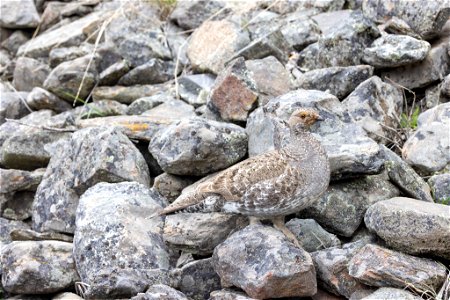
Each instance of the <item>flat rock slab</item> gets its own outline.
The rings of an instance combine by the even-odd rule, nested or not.
[[[141,153],[125,135],[113,128],[96,127],[79,130],[73,134],[70,140],[56,145],[51,159],[43,179],[37,190],[33,210],[33,226],[35,230],[40,231],[50,230],[68,233],[73,233],[75,228],[75,211],[77,207],[79,196],[92,186],[99,182],[109,182],[136,181],[148,186],[150,182],[148,167]]]
[[[421,300],[422,298],[418,296],[415,296],[409,292],[402,289],[386,287],[379,289],[373,293],[361,299],[362,300],[370,300],[391,299],[413,300]]]
[[[394,251],[372,244],[368,244],[356,253],[350,261],[348,265],[350,275],[356,278],[360,281],[372,286],[406,288],[411,286],[420,290],[429,290],[427,289],[439,290],[443,283],[447,275],[445,266],[432,260],[420,258]]]
[[[450,226],[450,207],[442,204],[433,203],[402,197],[396,197],[394,198],[376,203],[367,210],[365,217],[365,223],[368,229],[373,231],[384,240],[387,244],[395,249],[412,254],[419,254],[426,253],[439,256],[448,259],[450,258],[450,233],[448,229]]]
[[[215,291],[210,294],[210,296],[209,300],[255,300],[255,298],[251,298],[246,295],[245,293],[239,292],[232,290],[223,289],[221,290]]]
[[[431,48],[430,44],[428,42],[416,39],[406,35],[401,35],[387,34],[375,40],[370,47],[365,49],[363,59],[366,63],[375,67],[397,67],[421,61],[425,58]]]
[[[79,279],[72,254],[73,248],[73,244],[59,241],[42,241],[38,242],[32,241],[23,241],[19,242],[13,242],[2,248],[2,254],[0,258],[0,262],[2,266],[2,286],[8,292],[16,294],[47,294],[52,293],[73,287],[75,283]]]
[[[241,216],[219,213],[180,213],[172,215],[168,215],[165,220],[163,236],[165,241],[173,248],[184,250],[193,253],[203,255],[212,254],[215,247],[226,239],[229,234],[241,224],[246,223],[246,218]]]
[[[261,299],[275,297],[291,297],[310,296],[316,294],[316,275],[311,256],[301,248],[297,248],[279,231],[270,227],[259,225],[251,225],[235,233],[215,249],[213,256],[213,263],[215,271],[219,274],[223,287],[235,286],[241,288],[251,297]]]
[[[37,187],[41,181],[44,173],[45,173],[45,169],[39,169],[32,171],[27,171],[11,169],[0,169],[0,173],[1,193],[7,193],[21,191],[35,191]]]
[[[132,300],[158,300],[162,299],[167,300],[188,300],[188,298],[184,294],[177,290],[172,288],[172,287],[162,284],[158,284],[150,286],[147,291],[144,293],[139,293],[135,296],[129,299]]]
[[[185,119],[174,123],[163,130],[149,142],[149,151],[156,159],[163,170],[168,173],[179,175],[193,175],[197,176],[204,175],[229,167],[243,158],[247,150],[247,136],[244,129],[236,125],[227,123],[213,121],[195,117],[196,118]]]
[[[112,298],[129,297],[145,290],[149,283],[152,270],[169,269],[169,254],[162,237],[162,230],[163,222],[162,217],[147,218],[166,205],[159,194],[143,185],[135,182],[125,182],[113,184],[100,183],[89,189],[80,199],[80,204],[77,210],[76,227],[74,239],[74,256],[77,266],[82,281],[90,285],[86,292],[87,298]]]
[[[147,85],[125,86],[101,86],[95,87],[92,91],[92,97],[94,101],[107,99],[110,100],[115,100],[121,103],[126,104],[131,104],[133,101],[143,97],[155,95],[166,90],[169,86],[162,84],[160,85]]]

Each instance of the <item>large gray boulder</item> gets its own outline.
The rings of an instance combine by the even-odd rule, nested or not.
[[[75,211],[78,205],[79,196],[92,186],[99,182],[109,182],[136,181],[148,186],[150,182],[148,167],[142,155],[125,135],[113,128],[98,127],[79,130],[73,134],[69,141],[57,144],[53,150],[51,158],[43,180],[36,191],[33,214],[33,226],[35,230],[40,231],[52,230],[60,232],[73,233],[75,228]]]
[[[390,247],[406,253],[415,254],[428,253],[448,259],[450,258],[450,233],[448,229],[450,225],[450,207],[445,205],[417,200],[403,197],[396,197],[394,198],[376,203],[367,210],[365,217],[365,223],[368,229],[374,232],[384,240]]]
[[[0,26],[4,28],[10,28],[14,29],[21,28],[36,28],[39,24],[40,18],[33,0],[23,0],[19,1],[2,1],[0,7],[1,12],[0,21]]]
[[[145,290],[149,283],[151,277],[161,269],[169,269],[169,254],[162,237],[163,217],[149,217],[166,205],[165,201],[159,194],[143,185],[135,182],[124,182],[114,184],[100,183],[86,191],[82,196],[77,210],[76,225],[74,240],[74,258],[82,281],[89,286],[85,295],[89,298],[113,298],[130,297]]]
[[[223,287],[235,286],[241,288],[251,297],[260,299],[276,297],[292,297],[311,296],[316,293],[316,274],[311,257],[304,249],[295,247],[280,231],[270,227],[259,225],[251,225],[235,233],[224,242],[215,248],[213,256],[213,263],[215,271],[219,274]]]
[[[2,267],[2,287],[8,292],[16,294],[48,294],[74,287],[75,282],[79,280],[72,253],[73,249],[72,243],[56,241],[22,241],[18,242],[13,242],[2,248],[2,253],[0,259],[0,263]]]

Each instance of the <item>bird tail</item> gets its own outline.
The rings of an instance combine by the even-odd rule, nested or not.
[[[196,190],[194,190],[194,191],[182,194],[176,199],[173,203],[166,207],[157,214],[160,216],[165,215],[188,207],[199,203],[203,201],[204,200],[206,195],[203,193]]]

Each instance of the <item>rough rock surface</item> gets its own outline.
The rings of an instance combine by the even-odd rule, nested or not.
[[[333,67],[313,70],[303,73],[300,78],[297,78],[296,86],[300,88],[325,91],[335,96],[340,99],[342,99],[350,93],[361,83],[373,75],[373,67],[366,65],[357,65],[359,66],[337,67]]]
[[[421,61],[426,57],[431,47],[428,42],[419,40],[409,36],[388,34],[381,37],[374,41],[370,47],[365,49],[364,52],[363,60],[370,65],[381,68],[386,67],[396,67],[410,64]]]
[[[186,101],[190,104],[196,107],[201,105],[206,104],[208,95],[211,89],[214,84],[216,77],[211,74],[192,74],[194,75],[189,75],[179,78],[179,88],[178,92],[181,98]]]
[[[26,103],[28,104],[30,108],[35,110],[48,109],[52,110],[58,113],[66,111],[71,109],[72,107],[70,104],[51,93],[46,90],[39,87],[34,87],[28,95],[26,99]]]
[[[160,59],[154,59],[156,58],[150,60],[144,64],[140,65],[133,69],[118,80],[118,85],[128,86],[142,84],[149,84],[162,83],[172,79],[174,76],[175,65],[170,61],[164,61]]]
[[[23,0],[21,1],[2,1],[0,8],[2,12],[0,19],[0,25],[5,28],[36,28],[39,24],[39,15],[36,9],[35,4],[33,0]]]
[[[35,87],[42,87],[44,82],[51,70],[49,66],[35,59],[26,57],[19,57],[16,62],[14,73],[14,77],[13,84],[15,88],[19,91],[31,91]]]
[[[245,217],[220,213],[179,213],[172,215],[168,215],[165,220],[163,236],[165,241],[173,248],[182,250],[201,255],[207,255],[212,253],[215,247],[226,239],[230,233],[240,225],[245,224]]]
[[[157,284],[150,287],[149,287],[147,291],[144,293],[139,293],[135,296],[129,299],[132,300],[184,300],[188,300],[188,298],[182,293],[166,285],[162,284]]]
[[[2,254],[0,258],[0,263],[3,269],[2,278],[2,285],[5,290],[11,293],[20,294],[44,294],[53,293],[73,286],[75,282],[79,280],[72,255],[73,245],[69,243],[57,241],[43,241],[39,242],[31,241],[23,241],[19,242],[13,242],[2,248]]]
[[[403,289],[393,288],[389,288],[385,287],[379,289],[373,293],[361,299],[362,300],[370,300],[389,299],[393,299],[412,300],[419,300],[423,298],[416,296],[415,296],[409,292]]]
[[[299,219],[295,218],[286,223],[286,227],[295,235],[303,249],[308,252],[312,252],[323,249],[333,247],[339,247],[341,244],[340,240],[333,234],[329,233],[322,228],[314,219]]]
[[[10,235],[10,234],[13,230],[20,229],[29,229],[29,225],[21,221],[18,221],[10,220],[0,217],[0,247],[12,241]]]
[[[161,167],[165,172],[180,175],[203,175],[223,169],[237,162],[245,155],[247,148],[247,138],[244,129],[236,125],[211,121],[196,117],[179,121],[169,126],[152,139],[149,145],[149,151],[156,159]],[[215,145],[214,149],[210,145]],[[176,135],[177,139],[172,138]]]
[[[90,298],[112,298],[129,297],[145,290],[152,272],[169,268],[169,254],[162,238],[162,217],[147,218],[165,205],[164,200],[155,192],[136,182],[126,182],[113,184],[100,183],[86,191],[80,199],[80,203],[77,210],[76,225],[74,240],[74,257],[81,280],[89,285],[86,296]]]
[[[0,109],[0,125],[4,123],[6,118],[13,119],[19,119],[25,116],[31,112],[28,109],[25,104],[28,93],[26,92],[21,92],[17,93],[13,92],[2,92],[0,96],[0,100],[1,104]]]
[[[1,193],[7,193],[21,191],[35,191],[42,179],[45,169],[38,169],[32,172],[28,171],[19,170],[11,169],[0,169]]]
[[[52,230],[62,232],[73,233],[75,226],[75,211],[77,207],[79,196],[85,192],[88,188],[99,182],[105,182],[136,181],[148,186],[150,182],[148,167],[143,157],[125,135],[113,129],[98,127],[76,131],[68,142],[57,144],[43,179],[37,190],[35,199],[33,217],[33,227],[38,231]],[[50,206],[53,210],[47,210]]]
[[[449,205],[450,203],[450,174],[439,174],[433,176],[428,179],[428,183],[431,189],[432,194],[434,199],[437,203],[440,203]]]
[[[170,19],[175,22],[179,26],[184,29],[194,29],[198,27],[207,19],[211,16],[217,14],[219,10],[223,8],[225,3],[221,1],[205,1],[184,1],[177,5],[170,15]]]
[[[195,180],[189,177],[178,176],[166,173],[161,174],[154,178],[153,188],[160,194],[171,202],[173,202],[181,193],[183,189],[192,184]]]
[[[280,232],[273,228],[260,225],[251,225],[235,233],[216,248],[213,255],[213,263],[215,271],[220,275],[222,287],[236,286],[242,289],[252,298],[291,297],[310,296],[316,293],[316,275],[312,260],[308,253],[301,248],[297,248]],[[259,261],[264,261],[263,265],[259,265]]]
[[[449,259],[450,255],[449,245],[450,235],[448,229],[450,225],[449,207],[445,205],[435,203],[431,203],[403,197],[397,197],[376,203],[367,210],[365,217],[365,223],[368,229],[373,231],[384,240],[387,244],[393,248],[407,253],[414,254],[429,253]]]
[[[256,298],[251,298],[246,295],[246,294],[232,290],[222,289],[224,290],[221,290],[215,291],[210,294],[210,300],[253,300]]]
[[[445,266],[429,259],[420,258],[394,251],[376,245],[368,244],[355,254],[348,264],[349,274],[360,281],[372,286],[389,286],[405,288],[411,285],[415,288],[425,290],[429,288],[436,290],[442,286],[446,277],[446,270]]]

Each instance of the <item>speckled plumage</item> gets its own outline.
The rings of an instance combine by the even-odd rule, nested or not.
[[[177,200],[162,211],[162,215],[190,207],[203,207],[208,205],[202,202],[210,195],[220,195],[222,199],[211,206],[223,212],[234,213],[265,219],[283,216],[302,210],[318,199],[328,186],[330,175],[330,170],[327,156],[321,144],[309,133],[304,129],[315,122],[318,116],[315,111],[308,109],[299,109],[293,113],[289,121],[291,132],[290,142],[287,146],[245,160],[227,169],[220,172],[212,178],[198,185],[194,191],[182,194]],[[300,116],[307,116],[301,120]]]

